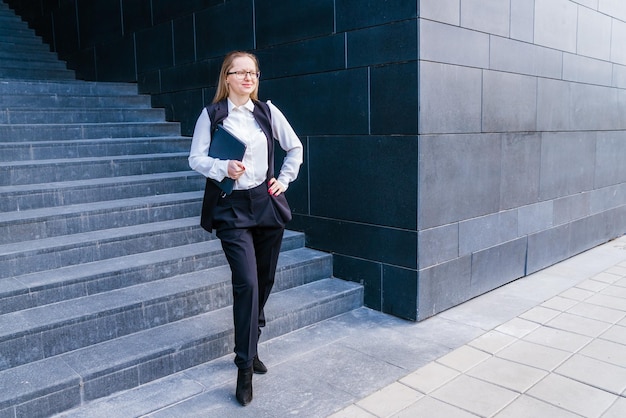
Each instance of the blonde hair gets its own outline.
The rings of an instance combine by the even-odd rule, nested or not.
[[[226,79],[228,75],[227,74],[232,68],[234,59],[241,57],[248,57],[254,62],[257,73],[259,70],[258,60],[255,55],[244,51],[232,51],[225,56],[220,72],[217,88],[213,101],[214,104],[228,97],[229,95],[229,88]],[[256,89],[250,95],[251,99],[258,100],[258,91],[259,85],[257,81]]]

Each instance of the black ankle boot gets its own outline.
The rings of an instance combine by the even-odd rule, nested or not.
[[[254,357],[253,362],[253,369],[254,373],[260,374],[264,374],[267,373],[268,369],[267,368],[264,364],[258,357],[258,355]]]
[[[238,369],[238,374],[236,390],[236,397],[239,403],[243,406],[247,405],[252,401],[253,397],[252,380],[253,373],[253,369],[251,366],[250,368]]]

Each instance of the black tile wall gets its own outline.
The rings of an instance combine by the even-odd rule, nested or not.
[[[102,42],[114,40],[123,35],[121,5],[119,1],[101,0],[77,0],[77,11],[79,22],[79,31],[80,47],[83,48],[95,45]]]
[[[364,286],[364,305],[376,310],[382,310],[382,264],[362,259],[335,254],[333,258],[333,275],[342,279],[359,283]]]
[[[417,20],[409,20],[401,22],[383,25],[359,30],[347,33],[347,55],[348,67],[354,67],[405,61],[413,60],[417,60],[418,56]]]
[[[310,141],[309,157],[310,159],[309,170],[312,181],[310,194],[311,198],[311,215],[411,230],[417,229],[417,168],[415,162],[417,158],[417,138],[406,136],[393,137],[389,136],[374,137],[369,136],[334,137],[313,137]]]
[[[167,68],[173,66],[173,55],[172,26],[171,22],[167,22],[136,33],[135,37],[137,56],[137,72],[140,73],[160,68]]]
[[[151,0],[155,24],[165,22],[170,20],[196,11],[203,10],[209,7],[224,3],[224,0],[186,0],[182,1],[162,0]]]
[[[207,9],[197,13],[195,22],[196,34],[196,45],[197,59],[220,57],[233,50],[248,50],[254,48],[253,2],[241,0],[232,0],[221,5]]]
[[[325,37],[321,37],[255,51],[258,58],[263,79],[268,79],[339,70],[345,68],[345,40],[343,35],[333,35]]]
[[[122,0],[123,32],[126,34],[141,30],[152,26],[152,13],[151,0]]]
[[[388,0],[384,1],[376,0],[336,0],[335,3],[337,17],[336,22],[337,31],[341,32],[378,25],[395,21],[403,20],[417,17],[417,6],[418,2],[414,1],[398,0]]]
[[[418,111],[418,70],[417,61],[406,63],[392,64],[371,68],[371,133],[376,135],[393,134],[418,135],[418,121],[415,116]]]
[[[368,79],[367,68],[308,75],[261,82],[259,92],[260,97],[272,100],[286,115],[296,131],[301,135],[346,135],[351,134],[362,135],[368,133]]]
[[[413,270],[400,268],[395,266],[386,265],[383,267],[382,292],[382,298],[383,302],[382,311],[396,316],[416,321],[418,312],[418,305],[417,301],[418,295],[418,276],[417,271]]]
[[[314,248],[364,259],[385,264],[389,264],[411,269],[417,269],[417,233],[413,231],[388,228],[365,224],[325,218],[320,218],[295,214],[293,223],[293,227],[306,233],[307,245]]]
[[[174,57],[175,65],[190,63],[195,61],[195,43],[194,20],[193,14],[173,21],[173,31]]]
[[[76,17],[76,8],[75,1],[69,1],[65,3],[57,10],[52,13],[52,18],[54,21],[54,35],[56,52],[58,52],[60,58],[62,59],[80,50],[78,31],[78,25]],[[85,46],[82,47],[84,50]]]
[[[334,0],[319,0],[312,2],[308,2],[288,0],[257,0],[255,4],[257,33],[257,48],[264,48],[269,46],[301,40],[330,34],[334,33]]]
[[[95,56],[97,79],[103,81],[126,81],[130,82],[136,80],[135,57],[135,47],[133,37],[126,37],[118,40],[97,46]]]

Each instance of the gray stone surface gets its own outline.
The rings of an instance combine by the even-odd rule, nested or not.
[[[421,136],[419,140],[419,199],[418,228],[423,229],[497,212],[499,207],[501,141],[498,135],[463,135]]]
[[[423,135],[436,133],[471,132],[479,132],[480,130],[482,72],[478,69],[420,61],[420,89],[422,94],[430,99],[421,102],[419,118],[419,133]]]
[[[482,99],[483,105],[482,132],[534,131],[537,129],[537,85],[535,77],[491,71],[483,71],[483,95]]]

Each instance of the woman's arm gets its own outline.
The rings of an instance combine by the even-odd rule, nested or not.
[[[207,177],[219,181],[223,180],[228,174],[228,160],[220,160],[207,156],[211,141],[211,121],[205,107],[198,118],[195,126],[191,145],[190,154],[188,159],[190,168]]]

